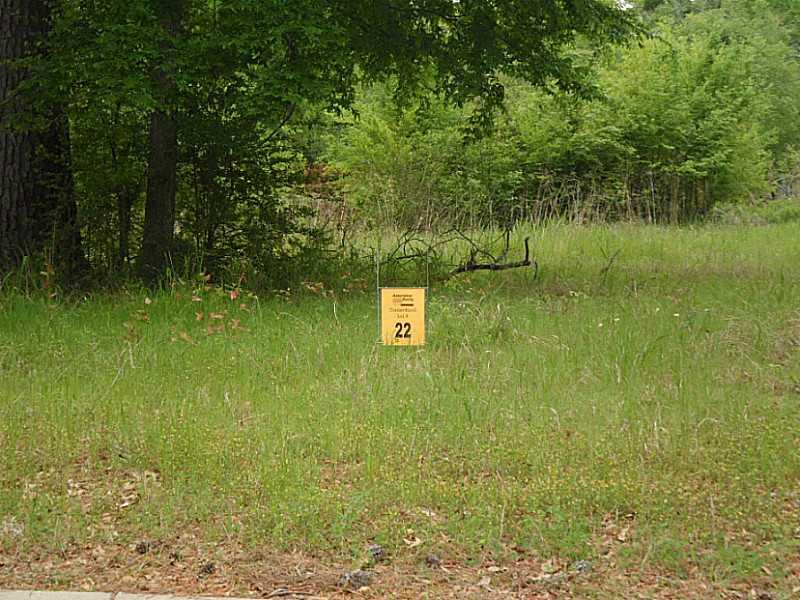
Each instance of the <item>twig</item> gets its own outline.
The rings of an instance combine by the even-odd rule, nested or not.
[[[284,115],[278,124],[269,135],[265,138],[264,143],[267,144],[275,137],[288,122],[292,117],[296,109],[296,105],[294,103],[290,103],[284,113]]]
[[[498,260],[493,254],[489,253],[487,249],[482,247],[476,242],[458,228],[454,227],[451,231],[453,233],[459,238],[463,239],[465,241],[470,245],[471,249],[470,259],[468,260],[467,264],[473,264],[475,256],[480,255],[484,256],[494,262],[498,262]],[[491,246],[494,242],[490,242]],[[506,254],[508,249],[506,247]]]

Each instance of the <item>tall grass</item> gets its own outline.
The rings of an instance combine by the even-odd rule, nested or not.
[[[232,535],[252,544],[346,554],[375,539],[399,554],[433,550],[458,557],[504,556],[515,546],[542,556],[592,557],[608,519],[630,522],[629,556],[673,568],[700,565],[724,576],[752,574],[766,564],[779,575],[785,558],[799,547],[794,532],[800,480],[800,270],[797,223],[760,228],[715,227],[680,229],[628,226],[555,226],[515,233],[514,248],[531,233],[541,273],[535,280],[530,270],[470,275],[435,283],[430,292],[428,345],[421,348],[380,347],[373,292],[289,293],[262,298],[215,289],[96,296],[70,303],[9,293],[0,296],[0,522],[13,518],[24,532],[16,537],[0,529],[0,545],[54,548],[72,542],[166,536],[187,525],[199,526],[208,539]],[[425,543],[418,549],[405,548],[409,529]]]

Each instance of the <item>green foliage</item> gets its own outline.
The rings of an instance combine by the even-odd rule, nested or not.
[[[99,271],[125,274],[140,250],[147,194],[154,199],[146,166],[158,157],[156,137],[147,135],[157,113],[178,127],[177,196],[164,192],[159,197],[159,232],[145,253],[158,269],[167,251],[174,268],[191,261],[197,267],[218,270],[246,261],[274,274],[283,270],[275,266],[307,244],[315,257],[321,237],[303,220],[307,212],[297,205],[303,171],[314,162],[297,143],[303,138],[303,123],[326,109],[335,115],[353,106],[358,84],[391,78],[393,101],[410,105],[429,92],[453,106],[470,106],[470,113],[459,118],[461,128],[475,132],[490,125],[504,99],[505,89],[498,75],[503,71],[544,87],[588,94],[588,65],[610,45],[627,39],[638,30],[634,16],[606,0],[584,0],[568,3],[531,3],[518,0],[468,1],[431,0],[321,3],[309,0],[110,0],[58,0],[52,35],[42,43],[48,52],[27,63],[33,76],[25,91],[37,107],[63,106],[70,117],[75,182],[89,260]],[[159,190],[172,187],[171,165],[160,177]],[[173,241],[169,220],[175,214],[175,248],[150,248]]]
[[[776,194],[791,195],[796,188],[800,132],[800,60],[797,55],[798,15],[795,3],[782,0],[646,0],[625,11],[604,0],[557,3],[430,0],[374,3],[241,0],[121,1],[62,0],[45,59],[30,62],[33,76],[27,90],[40,106],[65,105],[70,118],[75,180],[88,257],[97,270],[125,274],[139,252],[150,147],[148,130],[154,109],[176,114],[179,160],[173,264],[175,270],[229,272],[255,268],[255,278],[288,286],[289,273],[312,267],[327,253],[325,232],[317,231],[320,207],[336,205],[344,216],[352,204],[376,222],[433,229],[453,225],[506,227],[521,218],[635,218],[674,222],[704,217],[713,206]],[[642,15],[654,34],[635,47],[608,49],[639,29],[637,17]],[[324,169],[330,163],[324,198],[309,185],[308,174]],[[172,35],[162,27],[168,11],[181,9],[181,27]],[[168,74],[175,85],[160,86],[156,72]]]
[[[693,38],[673,38],[653,40],[630,52],[605,77],[609,94],[607,119],[619,128],[621,141],[633,150],[628,166],[632,175],[632,195],[646,196],[648,192],[666,201],[667,207],[653,206],[656,218],[662,216],[665,208],[673,219],[686,215],[703,214],[717,199],[734,200],[765,191],[769,164],[767,148],[770,141],[758,116],[764,109],[754,88],[747,84],[751,73],[742,67],[742,47],[717,47],[706,36]]]
[[[507,202],[517,187],[520,173],[517,168],[519,154],[513,139],[495,135],[472,141],[465,140],[464,131],[469,119],[466,112],[437,101],[430,101],[415,112],[407,111],[399,114],[390,99],[387,87],[376,87],[369,89],[357,106],[358,119],[330,141],[327,157],[334,166],[346,173],[345,188],[352,202],[385,224],[430,228],[441,222],[470,222],[474,225],[487,225],[507,209]],[[497,216],[493,212],[492,205],[497,205]],[[504,130],[504,125],[498,123],[497,127]]]
[[[423,214],[426,222],[509,223],[520,217],[540,218],[547,215],[632,217],[674,222],[702,217],[718,202],[729,203],[765,196],[783,179],[782,189],[790,190],[798,161],[795,149],[800,141],[800,62],[794,54],[787,28],[767,5],[731,2],[721,5],[694,3],[677,24],[657,25],[656,35],[637,46],[621,50],[598,70],[595,83],[602,95],[587,99],[568,94],[549,94],[520,81],[506,81],[507,109],[490,136],[468,144],[457,135],[468,114],[434,102],[398,116],[386,102],[385,92],[368,91],[357,105],[361,118],[350,125],[344,136],[332,142],[328,157],[346,174],[351,199],[373,211],[386,206],[392,219],[409,225]]]

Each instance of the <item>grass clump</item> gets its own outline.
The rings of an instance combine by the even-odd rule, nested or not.
[[[774,224],[796,223],[800,222],[800,199],[794,198],[786,198],[780,200],[776,200],[754,204],[740,204],[724,205],[716,207],[712,210],[711,220],[718,223],[736,225],[754,225],[758,226]]]

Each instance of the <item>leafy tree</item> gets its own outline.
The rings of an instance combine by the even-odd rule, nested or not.
[[[0,158],[0,275],[16,267],[25,255],[38,253],[47,245],[53,250],[53,265],[60,273],[73,274],[82,268],[84,263],[70,168],[68,128],[61,104],[56,102],[40,112],[28,110],[24,92],[31,79],[31,62],[43,57],[43,44],[51,25],[52,9],[50,0],[1,0],[0,6]]]
[[[277,227],[281,220],[273,195],[264,192],[265,178],[255,174],[276,176],[273,160],[259,164],[245,156],[281,139],[280,130],[312,106],[325,106],[338,111],[352,106],[358,84],[390,77],[395,83],[393,95],[401,103],[430,90],[458,105],[475,107],[466,127],[484,128],[504,101],[504,87],[498,76],[501,70],[540,85],[581,92],[587,91],[586,76],[596,53],[608,44],[624,40],[637,28],[633,16],[608,0],[536,3],[525,0],[379,0],[367,3],[338,0],[324,3],[308,0],[61,0],[62,9],[49,47],[52,54],[38,74],[43,97],[65,96],[75,123],[91,121],[77,109],[85,106],[96,123],[117,114],[114,137],[136,138],[131,129],[148,117],[147,181],[143,215],[138,215],[135,174],[143,159],[138,144],[116,144],[116,159],[99,162],[125,164],[131,177],[115,195],[128,198],[119,202],[120,257],[128,255],[127,232],[131,209],[143,226],[139,261],[143,274],[150,280],[161,274],[176,250],[175,223],[190,215],[192,226],[204,229],[198,251],[206,255],[219,243],[222,222],[241,217],[238,207],[266,202]],[[189,211],[187,198],[194,187],[203,201]],[[185,177],[198,174],[198,185],[189,185]],[[120,156],[123,145],[133,154]]]

